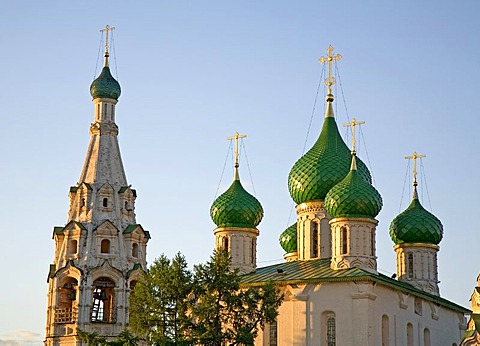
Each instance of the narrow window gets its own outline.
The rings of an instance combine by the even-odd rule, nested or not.
[[[254,264],[255,260],[255,256],[256,248],[255,239],[252,239],[251,246],[251,264]]]
[[[341,254],[347,254],[348,248],[347,230],[347,228],[345,227],[341,227]]]
[[[103,198],[103,207],[108,207],[108,198]]]
[[[389,320],[387,315],[383,315],[382,318],[382,346],[388,346],[390,345],[389,338]]]
[[[114,121],[114,105],[111,105],[111,120]]]
[[[269,346],[277,346],[277,321],[275,321],[270,324],[269,341]]]
[[[77,248],[78,244],[77,240],[70,240],[68,249],[68,253],[71,254],[76,254],[77,252]]]
[[[312,251],[312,258],[317,258],[318,256],[319,240],[318,223],[314,221],[311,224],[311,231],[312,243],[311,247]]]
[[[136,258],[138,258],[138,249],[139,247],[137,243],[133,243],[132,248],[132,256]]]
[[[414,265],[413,254],[409,253],[407,257],[407,272],[408,278],[413,278]]]
[[[414,309],[416,314],[421,315],[422,315],[422,301],[419,297],[415,297],[414,302]]]
[[[110,241],[107,239],[103,239],[101,242],[101,253],[110,253]]]
[[[407,326],[407,346],[413,346],[413,342],[414,338],[413,333],[413,325],[410,323],[408,323]]]
[[[425,328],[424,331],[424,346],[431,346],[430,332],[428,328]]]
[[[85,206],[86,202],[85,204],[85,198],[81,198],[80,204],[80,208],[86,207]]]
[[[371,255],[374,256],[375,256],[375,234],[373,231],[371,234]]]
[[[97,119],[101,118],[100,117],[100,113],[101,115],[100,110],[100,104],[97,104]]]
[[[336,344],[336,337],[335,339],[336,332],[335,319],[334,317],[330,317],[327,321],[327,346],[335,346]]]
[[[228,252],[229,252],[229,241],[228,237],[224,237],[223,240],[223,249]]]
[[[129,202],[125,201],[124,208],[126,210],[128,210],[128,203]]]

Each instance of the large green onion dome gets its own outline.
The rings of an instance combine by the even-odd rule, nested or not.
[[[375,218],[381,210],[383,204],[381,196],[377,190],[363,177],[357,169],[355,155],[352,158],[352,167],[350,171],[344,179],[333,187],[327,194],[325,198],[325,207],[327,211],[333,218],[346,217],[358,217]]]
[[[230,227],[255,228],[259,224],[263,217],[263,209],[258,200],[244,189],[236,173],[233,184],[221,195],[213,203],[210,210],[210,214],[213,221],[218,227]]]
[[[291,197],[298,204],[310,201],[319,200],[324,200],[328,191],[345,177],[349,171],[351,160],[351,156],[350,151],[340,136],[333,114],[331,103],[328,101],[326,115],[321,132],[313,147],[296,162],[289,173],[288,182],[288,186]],[[371,182],[371,176],[365,164],[360,160],[358,160],[358,173],[366,182]]]
[[[292,253],[297,252],[297,223],[294,223],[294,224],[290,226],[281,233],[279,240],[281,246],[287,254],[288,253]]]
[[[100,74],[92,83],[90,87],[90,92],[93,99],[100,98],[107,98],[116,100],[120,97],[121,91],[120,85],[116,79],[112,76],[108,64],[108,57],[106,54],[105,59],[105,65],[102,70]]]
[[[390,236],[395,244],[408,243],[418,243],[439,244],[443,237],[443,226],[440,220],[424,208],[419,201],[415,188],[412,201],[406,210],[393,219],[390,226]]]

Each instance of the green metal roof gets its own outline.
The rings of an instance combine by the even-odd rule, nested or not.
[[[443,226],[441,221],[423,207],[417,197],[415,192],[414,197],[408,208],[392,220],[390,227],[390,235],[395,244],[406,243],[418,243],[439,244],[443,237]]]
[[[323,200],[329,190],[346,176],[350,169],[351,156],[350,151],[340,136],[334,117],[326,117],[320,134],[313,147],[296,162],[289,173],[288,182],[288,186],[291,197],[298,204],[305,202],[317,200]],[[366,180],[371,183],[371,176],[365,164],[360,160],[358,160],[358,166],[359,174]]]
[[[92,83],[90,87],[90,92],[93,99],[100,98],[108,98],[116,100],[120,97],[121,89],[119,84],[113,77],[108,66],[104,66],[100,74]]]
[[[239,179],[234,179],[234,180],[230,187],[221,195],[213,203],[210,210],[210,214],[213,221],[218,227],[231,227],[254,228],[259,224],[263,217],[263,209],[258,200],[244,189]]]
[[[463,313],[470,312],[468,309],[440,297],[428,293],[418,289],[407,283],[396,280],[382,274],[375,274],[359,268],[355,268],[336,270],[330,269],[330,258],[317,260],[285,262],[261,268],[257,268],[255,272],[243,275],[241,279],[243,286],[258,286],[272,280],[275,285],[281,286],[289,284],[301,284],[329,282],[362,281],[373,281],[386,286],[411,294],[418,296],[435,303]]]
[[[356,169],[352,169],[343,180],[333,187],[328,193],[325,198],[325,207],[328,212],[333,218],[344,217],[360,217],[375,218],[381,210],[383,204],[381,196],[377,190],[368,182],[362,177]],[[355,160],[354,156],[351,160]]]
[[[281,246],[287,254],[288,253],[292,253],[297,251],[297,224],[296,222],[290,226],[281,233],[279,240]]]

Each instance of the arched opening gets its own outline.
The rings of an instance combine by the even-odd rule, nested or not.
[[[106,239],[103,239],[101,242],[101,253],[107,254],[110,253],[110,240]]]
[[[408,278],[412,278],[415,276],[413,275],[414,269],[414,261],[413,254],[411,253],[409,253],[407,257],[407,274]]]
[[[255,238],[252,238],[251,243],[251,264],[254,264],[255,262],[256,247],[256,243]]]
[[[425,328],[424,331],[424,346],[431,346],[431,343],[430,332],[428,328]]]
[[[335,318],[333,317],[329,317],[327,320],[327,345],[330,346],[335,346],[336,344],[336,331]]]
[[[103,198],[103,207],[108,207],[108,198]]]
[[[77,251],[78,245],[78,241],[73,239],[69,241],[68,246],[68,251],[67,249],[68,254],[76,254],[78,250]]]
[[[138,258],[138,255],[139,247],[138,243],[133,243],[132,246],[132,256],[136,258]]]
[[[390,345],[389,334],[389,320],[387,315],[383,315],[382,318],[382,346],[388,346]]]
[[[413,342],[414,338],[413,333],[413,325],[410,323],[408,323],[407,326],[407,346],[413,346]]]
[[[78,282],[75,278],[67,277],[64,281],[62,285],[58,289],[58,297],[59,301],[55,310],[55,323],[72,323],[76,321],[77,317],[76,289],[78,286]]]
[[[223,249],[228,252],[229,252],[229,239],[226,235],[224,238],[223,236]]]
[[[345,227],[341,227],[341,237],[340,235],[341,241],[341,254],[347,254],[348,250],[348,235],[347,228]]]
[[[311,254],[312,258],[316,258],[318,257],[319,247],[319,226],[318,222],[314,221],[311,224]]]
[[[129,284],[129,287],[131,291],[133,291],[138,282],[139,281],[133,280],[131,280]]]
[[[81,198],[80,203],[80,208],[81,208],[85,207],[86,203],[85,198]]]
[[[320,331],[321,339],[320,346],[336,346],[336,326],[335,313],[332,311],[326,311],[322,313],[321,320],[321,327]]]
[[[92,289],[93,289],[93,300],[91,318],[91,322],[115,323],[116,317],[114,290],[115,285],[114,281],[106,277],[102,277],[94,281]]]

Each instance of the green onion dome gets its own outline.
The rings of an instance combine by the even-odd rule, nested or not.
[[[241,184],[236,173],[236,177],[230,187],[221,195],[213,203],[210,210],[210,214],[213,221],[218,227],[230,227],[255,228],[259,224],[263,217],[263,208],[257,199],[246,191]]]
[[[350,171],[344,179],[333,187],[327,194],[325,198],[325,207],[327,211],[333,218],[344,217],[358,217],[375,218],[381,210],[383,204],[381,196],[377,190],[363,177],[357,169],[355,155],[352,158],[352,167]]]
[[[281,246],[287,254],[288,253],[292,253],[297,252],[297,223],[294,223],[294,224],[290,226],[281,233],[279,240]]]
[[[100,74],[92,83],[90,87],[90,92],[93,99],[100,98],[107,98],[116,100],[120,97],[121,91],[120,84],[114,78],[111,74],[108,64],[106,64],[103,68]]]
[[[332,111],[327,108],[327,112],[320,135],[313,147],[296,162],[289,173],[288,182],[288,186],[291,197],[298,204],[310,201],[319,200],[324,200],[328,191],[345,177],[349,171],[351,159],[350,151],[340,136]],[[358,160],[358,175],[368,182],[371,182],[371,176],[366,166],[362,161]],[[331,102],[326,105],[331,108]]]
[[[406,210],[393,219],[390,226],[390,236],[395,244],[406,243],[425,243],[438,245],[442,239],[443,235],[443,225],[439,219],[425,209],[421,204],[417,196],[416,189],[415,189],[412,201]]]

